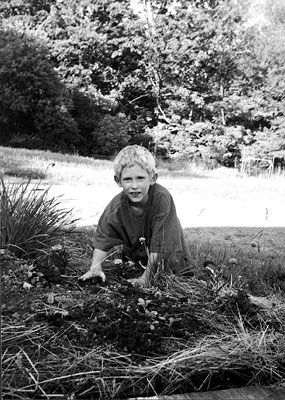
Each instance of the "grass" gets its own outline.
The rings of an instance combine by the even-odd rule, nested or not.
[[[80,178],[80,182],[87,185],[96,183],[102,174],[105,176],[105,183],[107,185],[106,176],[109,172],[111,178],[113,173],[113,165],[112,160],[104,160],[68,154],[55,153],[47,151],[36,150],[18,149],[0,146],[0,174],[18,178],[44,179],[42,176],[52,184],[68,183],[73,184]],[[204,179],[213,179],[217,182],[220,179],[231,179],[235,177],[243,178],[239,174],[237,170],[223,167],[214,169],[208,168],[205,164],[183,160],[168,162],[170,161],[157,160],[158,175],[164,179],[174,179],[175,184],[179,183],[179,179],[199,178]],[[267,173],[260,171],[259,176],[249,177],[250,182],[257,182],[256,186],[260,186],[260,181],[284,181],[285,177],[285,171],[279,171],[269,177]],[[33,178],[32,173],[36,174]],[[38,173],[41,177],[37,178]],[[93,173],[96,169],[96,175]]]
[[[250,243],[244,243],[244,241],[233,243],[231,238],[230,244],[226,244],[226,240],[210,241],[200,240],[198,234],[195,238],[191,238],[187,229],[188,246],[191,262],[198,276],[203,276],[204,270],[203,265],[209,261],[213,263],[212,267],[217,280],[232,282],[233,286],[237,289],[242,288],[255,295],[265,296],[277,293],[281,294],[285,292],[285,254],[282,242],[282,235],[279,244],[276,243],[275,252],[263,250],[263,242],[260,246],[260,253],[257,247],[252,247]],[[268,235],[275,230],[271,228]],[[221,230],[225,232],[229,229],[225,228]],[[284,236],[284,230],[280,231]],[[249,233],[246,238],[250,237]]]
[[[27,168],[16,167],[14,168],[10,168],[5,171],[5,175],[8,176],[15,177],[23,179],[37,180],[41,180],[46,179],[46,174],[43,172],[35,169]]]
[[[90,158],[67,154],[54,153],[47,151],[8,148],[0,147],[0,175],[5,176],[14,177],[14,180],[25,178],[38,179],[37,175],[42,176],[50,184],[75,184],[79,181],[81,184],[90,185],[98,181],[98,175],[101,180],[106,182],[106,177],[102,177],[108,170],[112,174],[112,162],[107,160],[97,160]],[[31,177],[32,173],[36,176]]]
[[[206,198],[218,202],[227,199],[241,201],[271,201],[277,199],[284,199],[285,195],[284,190],[285,174],[277,173],[270,177],[262,174],[258,177],[248,177],[240,176],[237,170],[224,168],[208,170],[202,165],[183,161],[174,165],[167,162],[158,161],[159,182],[165,185],[169,190],[182,195],[186,192],[191,192],[191,200]],[[99,160],[75,155],[61,154],[44,151],[40,151],[0,147],[0,176],[4,177],[7,182],[15,181],[20,182],[24,179],[39,179],[50,185],[62,185],[92,187],[100,192],[105,189],[112,190],[113,194],[117,193],[113,178],[113,165],[111,160]]]
[[[19,183],[18,189],[14,188],[9,192],[23,190],[28,194],[22,183],[30,180],[42,188],[42,197],[34,198],[28,208],[29,197],[25,203],[22,218],[13,229],[16,230],[23,220],[31,218],[26,213],[35,214],[40,202],[45,201],[45,207],[50,207],[50,213],[54,213],[54,203],[57,202],[57,209],[60,209],[60,199],[54,194],[53,187],[62,187],[62,191],[68,193],[70,197],[74,197],[90,188],[82,200],[84,207],[84,212],[96,208],[96,203],[100,203],[101,211],[111,195],[117,193],[117,188],[113,180],[113,170],[112,161],[100,160],[73,155],[52,153],[53,152],[0,147],[0,173],[4,178],[8,190],[9,182]],[[284,287],[284,271],[285,257],[281,231],[266,230],[266,220],[263,227],[250,230],[243,228],[230,234],[230,228],[210,229],[194,228],[185,232],[190,248],[192,260],[198,259],[195,264],[202,265],[207,255],[215,259],[216,265],[225,265],[231,257],[237,258],[238,262],[233,272],[235,276],[245,276],[248,287],[255,292],[265,293],[269,285],[270,291],[275,284],[276,291]],[[202,165],[191,164],[185,161],[171,163],[158,160],[159,181],[177,196],[178,201],[187,208],[189,203],[198,204],[204,199],[218,205],[226,199],[234,202],[258,204],[261,200],[265,205],[275,203],[278,199],[282,204],[285,197],[284,186],[284,177],[279,173],[271,177],[241,177],[237,170],[225,169],[207,169]],[[49,192],[53,198],[52,203],[48,203],[46,185],[51,185]],[[25,229],[31,232],[37,224],[36,218],[34,224],[25,224]],[[90,225],[95,222],[95,218],[91,218]],[[34,189],[30,194],[38,192]],[[107,190],[105,198],[103,190]],[[239,236],[245,239],[239,241]],[[270,245],[270,250],[264,249]],[[12,223],[7,221],[8,227]],[[39,213],[43,213],[43,207]],[[75,189],[70,191],[71,186]]]
[[[182,276],[161,275],[156,277],[156,288],[142,289],[139,295],[144,300],[156,293],[166,299],[188,298],[189,312],[199,321],[212,327],[212,332],[187,342],[175,338],[161,338],[168,350],[166,355],[147,357],[138,361],[131,352],[119,350],[109,343],[103,344],[84,342],[95,305],[110,304],[112,299],[120,300],[113,305],[118,313],[125,301],[116,285],[102,286],[96,291],[96,285],[85,291],[76,284],[77,278],[88,269],[92,252],[92,231],[81,227],[67,237],[63,233],[71,215],[68,210],[62,211],[60,198],[49,196],[49,185],[59,186],[59,190],[73,185],[76,191],[87,186],[94,187],[95,196],[89,199],[94,205],[104,194],[104,188],[114,188],[112,162],[46,152],[1,147],[0,152],[0,174],[2,178],[1,219],[1,248],[21,249],[20,255],[27,254],[28,258],[20,268],[22,262],[11,256],[11,268],[4,272],[4,290],[10,283],[15,297],[20,294],[28,308],[19,318],[5,309],[2,326],[2,367],[3,385],[7,399],[47,398],[112,399],[143,395],[170,394],[213,389],[218,381],[223,381],[257,385],[262,384],[284,387],[285,331],[285,311],[284,307],[285,271],[284,239],[282,229],[250,228],[248,232],[241,226],[237,231],[225,227],[217,229],[200,227],[185,231],[191,259],[189,270]],[[191,199],[200,198],[267,201],[284,198],[284,176],[240,177],[236,171],[221,170],[208,170],[188,164],[170,166],[159,164],[159,173],[162,183],[182,196],[190,189]],[[44,249],[62,242],[68,254],[68,266],[64,274],[65,286],[60,284],[45,288],[29,256],[43,247]],[[112,274],[119,268],[110,261],[106,265],[106,273]],[[50,323],[56,315],[60,317],[60,329]],[[23,282],[32,282],[30,292],[23,289]],[[66,298],[66,303],[54,302],[54,298]],[[78,317],[83,313],[86,318],[83,324]],[[13,297],[9,291],[7,304]],[[127,309],[122,308],[122,317]]]
[[[113,399],[135,396],[162,395],[192,391],[208,390],[221,380],[233,381],[253,385],[275,384],[281,388],[284,383],[284,370],[285,344],[283,338],[285,326],[285,312],[282,299],[276,298],[264,305],[260,302],[258,309],[259,318],[254,328],[248,324],[246,316],[239,313],[237,308],[234,317],[221,311],[227,303],[227,294],[215,293],[207,288],[201,279],[173,277],[165,276],[159,283],[158,289],[161,296],[168,299],[187,296],[191,304],[190,308],[200,320],[212,324],[213,328],[212,333],[197,339],[194,343],[168,339],[169,350],[167,355],[148,357],[138,362],[130,352],[118,352],[113,345],[95,345],[89,342],[88,346],[82,346],[78,340],[65,339],[64,347],[62,337],[69,338],[69,333],[73,330],[82,336],[86,334],[86,326],[80,327],[80,320],[72,318],[73,310],[84,306],[77,303],[84,301],[95,306],[96,302],[102,303],[104,298],[111,305],[114,294],[109,287],[100,287],[99,296],[86,291],[83,300],[82,291],[74,304],[67,306],[61,305],[62,316],[69,315],[69,325],[64,329],[56,329],[47,322],[36,322],[37,315],[52,315],[57,308],[39,296],[32,304],[34,312],[18,321],[5,317],[2,332],[2,342],[5,350],[2,356],[2,373],[6,398],[24,399],[31,398],[65,398],[64,393],[71,398],[86,399],[92,398]],[[153,292],[158,293],[157,289],[146,289],[139,294],[146,296]],[[64,287],[62,293],[53,290],[54,296],[66,297],[66,291]],[[120,308],[124,299],[120,296]]]
[[[64,235],[73,228],[74,221],[72,219],[70,210],[59,209],[59,199],[55,198],[48,198],[48,189],[42,189],[39,184],[31,184],[30,179],[25,183],[14,183],[8,186],[1,178],[0,183],[0,192],[1,196],[0,203],[0,247],[10,249],[16,254],[25,257],[33,258],[37,257],[46,250],[54,245],[58,245]]]
[[[46,185],[51,185],[49,192],[51,197],[53,187],[59,186],[71,197],[76,197],[79,192],[91,188],[81,200],[84,205],[84,211],[96,208],[96,202],[103,208],[111,195],[117,193],[117,188],[113,180],[113,170],[112,161],[100,160],[73,155],[52,153],[53,152],[0,147],[0,173],[5,178],[6,193],[11,182],[19,183],[18,188],[11,186],[10,194],[13,198],[13,207],[20,206],[25,208],[21,218],[13,228],[10,221],[7,221],[8,229],[16,230],[23,220],[29,220],[34,213],[35,221],[32,225],[25,222],[25,229],[31,232],[37,224],[36,210],[39,208],[39,219],[43,213],[45,207],[50,208],[50,217],[55,220],[55,203],[60,210],[60,199],[53,194],[53,200],[48,204]],[[198,265],[202,265],[207,253],[216,260],[216,265],[224,265],[232,257],[238,258],[238,263],[234,272],[235,276],[246,276],[249,287],[256,291],[265,292],[267,284],[271,287],[275,285],[278,290],[284,287],[284,269],[285,257],[281,231],[266,231],[266,218],[264,214],[264,227],[253,229],[247,234],[248,230],[244,228],[230,234],[229,228],[220,229],[216,228],[214,236],[210,229],[195,228],[185,232],[190,248],[192,261],[199,257]],[[261,200],[264,204],[270,204],[274,210],[277,199],[282,204],[285,197],[284,187],[285,179],[280,173],[270,177],[240,177],[238,171],[224,168],[207,170],[203,165],[191,164],[185,161],[170,163],[158,160],[159,181],[176,194],[178,201],[187,208],[189,203],[198,204],[204,199],[218,205],[226,199],[234,202],[258,204]],[[23,206],[15,202],[16,192],[28,192],[23,183],[30,180],[43,189],[41,197],[35,195],[38,190],[31,191],[29,196],[34,193],[33,200],[29,206],[31,197],[27,199]],[[40,209],[38,204],[44,201],[46,205]],[[274,241],[269,250],[264,248]],[[63,219],[61,226],[65,223],[64,215],[60,214]],[[4,216],[8,216],[9,212],[3,212]],[[95,218],[91,218],[91,223],[95,223]],[[3,197],[2,208],[8,206],[4,204]],[[243,241],[239,240],[239,236],[244,237]],[[105,199],[103,190],[107,190]],[[69,193],[70,187],[75,188]],[[233,247],[234,242],[238,244]]]

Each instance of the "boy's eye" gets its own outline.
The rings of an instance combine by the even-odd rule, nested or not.
[[[125,182],[129,182],[132,181],[132,178],[125,177],[124,179],[123,177],[123,181]],[[144,176],[140,176],[134,179],[139,180],[141,181],[145,179],[145,177]]]

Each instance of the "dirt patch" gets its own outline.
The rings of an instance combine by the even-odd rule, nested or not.
[[[81,282],[74,278],[63,278],[60,283],[55,284],[53,273],[40,278],[37,287],[24,288],[22,283],[31,281],[30,268],[26,263],[10,255],[7,262],[2,258],[3,292],[2,296],[4,317],[23,319],[28,316],[39,323],[45,322],[56,331],[59,336],[65,332],[64,337],[77,346],[88,347],[96,345],[110,345],[117,351],[132,353],[134,358],[144,358],[150,356],[166,355],[169,350],[168,346],[171,341],[179,340],[182,344],[211,333],[214,327],[205,320],[198,318],[202,305],[195,304],[191,305],[187,296],[175,296],[154,288],[148,290],[134,287],[127,281],[128,278],[136,276],[140,273],[139,268],[132,263],[123,263],[117,266],[111,262],[105,264],[107,283],[103,284],[96,280]]]
[[[285,334],[285,310],[277,303],[270,303],[267,310],[258,302],[253,302],[248,294],[242,290],[223,292],[222,287],[217,288],[205,270],[198,276],[185,276],[182,280],[175,277],[157,277],[157,285],[147,289],[135,288],[126,280],[141,273],[136,265],[129,263],[121,263],[116,260],[106,262],[105,268],[107,281],[104,285],[96,280],[80,283],[73,272],[54,279],[54,274],[42,273],[39,269],[7,252],[1,253],[2,290],[3,386],[5,399],[41,399],[51,392],[54,397],[67,399],[124,398],[141,395],[184,393],[191,391],[236,387],[255,382],[266,384],[276,383],[282,371],[284,358],[280,349],[276,350],[272,359],[272,349],[280,343],[279,338]],[[252,344],[256,341],[259,349],[263,346],[258,334],[261,320],[266,321],[266,330],[271,334],[266,339],[265,353],[270,348],[270,362],[266,361],[265,354],[260,352],[260,362],[249,343],[243,348],[245,341],[237,333],[241,320],[248,339],[253,335]],[[266,317],[269,308],[270,318]]]

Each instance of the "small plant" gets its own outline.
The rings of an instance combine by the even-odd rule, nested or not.
[[[18,256],[36,258],[51,246],[58,244],[65,234],[73,229],[74,220],[72,219],[70,210],[59,209],[60,203],[58,198],[52,198],[48,196],[49,189],[42,189],[39,183],[32,185],[30,181],[19,184],[6,184],[1,178],[0,183],[0,248],[7,248]]]

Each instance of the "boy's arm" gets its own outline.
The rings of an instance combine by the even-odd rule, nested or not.
[[[106,279],[106,277],[102,269],[102,262],[106,257],[108,252],[95,248],[93,252],[93,255],[91,265],[89,271],[84,274],[80,279],[84,281],[91,278],[96,277],[100,277],[104,283]]]

